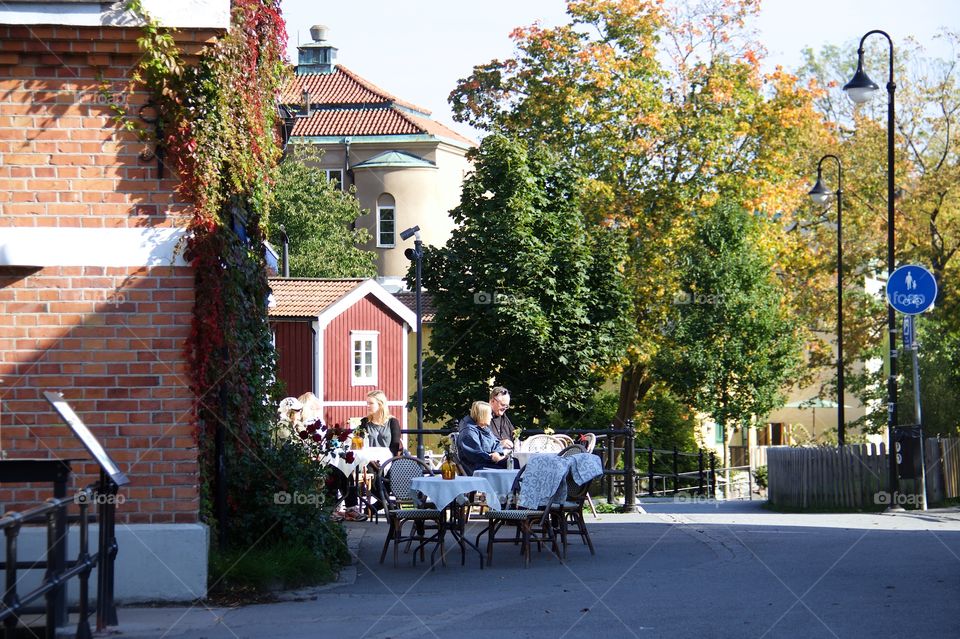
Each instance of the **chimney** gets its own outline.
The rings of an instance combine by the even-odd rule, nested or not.
[[[335,69],[335,60],[337,52],[337,48],[330,45],[327,40],[329,29],[324,25],[315,25],[310,28],[310,32],[313,42],[298,47],[298,58],[297,75],[324,74],[332,73]]]

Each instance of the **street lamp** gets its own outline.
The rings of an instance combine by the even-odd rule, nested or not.
[[[894,180],[894,133],[895,111],[894,48],[891,37],[883,30],[871,30],[862,37],[858,49],[858,61],[856,73],[843,89],[855,103],[863,103],[880,87],[863,72],[864,42],[871,34],[879,34],[885,37],[889,44],[889,78],[886,86],[888,95],[887,135],[887,256],[888,280],[895,268],[895,227],[894,204],[895,195]],[[890,493],[897,493],[898,483],[894,441],[894,429],[897,423],[897,360],[895,315],[893,307],[888,304],[889,374],[887,382],[888,416],[888,444]]]
[[[838,424],[838,446],[843,448],[845,441],[844,396],[844,373],[842,336],[843,338],[843,312],[842,273],[843,267],[842,254],[842,165],[840,159],[834,155],[826,154],[819,160],[817,168],[817,179],[813,188],[809,191],[809,195],[816,204],[825,204],[833,193],[822,184],[822,165],[825,159],[831,158],[836,161],[838,173],[838,187],[836,191],[837,209],[837,352],[837,376],[838,398],[837,416]]]
[[[417,457],[422,459],[424,455],[423,428],[423,417],[422,334],[422,312],[421,289],[422,261],[423,253],[421,236],[419,226],[415,226],[400,232],[401,239],[406,240],[415,235],[414,248],[405,250],[405,256],[416,263],[415,278],[417,353]]]

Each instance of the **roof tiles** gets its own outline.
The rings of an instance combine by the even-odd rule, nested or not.
[[[470,146],[475,146],[474,142],[443,125],[430,119],[428,110],[401,100],[343,67],[338,65],[333,73],[293,76],[281,92],[281,103],[295,107],[302,104],[304,90],[308,90],[312,112],[309,117],[296,117],[291,134],[295,137],[312,136],[358,136],[425,135],[440,137]]]
[[[359,279],[270,278],[269,284],[274,296],[274,307],[268,310],[269,317],[318,317],[326,308],[361,284],[365,280]]]

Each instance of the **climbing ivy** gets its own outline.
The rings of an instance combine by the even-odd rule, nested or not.
[[[289,486],[289,474],[299,469],[266,465],[270,437],[265,437],[275,419],[275,358],[267,322],[268,285],[262,244],[271,202],[271,186],[281,151],[276,131],[276,96],[287,71],[283,58],[285,31],[278,0],[233,0],[231,29],[186,61],[173,32],[146,15],[137,0],[128,5],[146,22],[138,42],[143,54],[132,80],[146,89],[157,115],[155,144],[179,180],[178,193],[193,206],[183,253],[195,273],[195,301],[192,328],[186,346],[191,388],[196,398],[195,411],[202,480],[202,513],[210,524],[233,529],[229,539],[233,545],[255,543],[259,539],[248,539],[243,523],[252,515],[251,503],[263,502],[263,513],[273,504],[271,488]],[[228,469],[226,521],[216,521],[212,506],[215,483],[214,440],[219,429],[226,435],[225,455]]]

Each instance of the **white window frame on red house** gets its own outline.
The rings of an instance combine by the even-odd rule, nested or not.
[[[378,370],[379,331],[361,331],[350,331],[350,350],[349,357],[351,386],[377,386]],[[368,352],[364,344],[370,341],[369,362],[362,361]],[[358,353],[362,358],[358,365],[357,358]],[[363,370],[369,367],[369,371]]]

